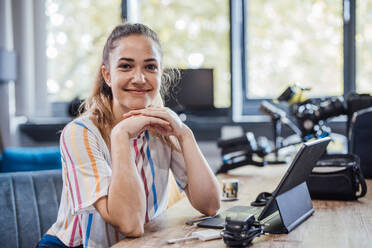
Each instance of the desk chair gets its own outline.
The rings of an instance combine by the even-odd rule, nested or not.
[[[351,126],[349,132],[350,147],[350,151],[360,157],[360,166],[362,170],[363,174],[365,178],[372,178],[372,107],[364,109],[355,113],[354,114],[351,122]]]

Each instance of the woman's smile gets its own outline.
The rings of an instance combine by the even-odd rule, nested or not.
[[[133,89],[123,89],[124,91],[134,95],[145,95],[147,93],[152,91],[152,89],[143,89],[135,88]]]

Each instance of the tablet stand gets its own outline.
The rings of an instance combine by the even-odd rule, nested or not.
[[[273,211],[267,211],[270,213],[267,216],[277,210],[279,211],[280,221],[274,221],[272,226],[271,223],[269,227],[265,228],[265,232],[272,233],[288,233],[304,221],[314,213],[312,203],[309,192],[305,181],[290,190],[277,196],[273,205],[275,205]]]

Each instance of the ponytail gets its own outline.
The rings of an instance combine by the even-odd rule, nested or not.
[[[94,83],[93,91],[90,97],[86,99],[82,105],[82,107],[84,110],[85,114],[89,115],[94,124],[98,127],[108,147],[110,146],[110,132],[113,127],[114,123],[114,116],[112,106],[112,101],[113,97],[111,89],[106,83],[103,77],[101,69],[103,65],[102,61],[98,69]]]

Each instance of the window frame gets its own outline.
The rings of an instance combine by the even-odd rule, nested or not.
[[[247,61],[247,36],[246,29],[248,17],[247,8],[248,0],[230,0],[230,24],[231,64],[231,82],[232,92],[231,96],[232,120],[235,122],[253,122],[264,119],[262,115],[257,112],[261,101],[269,99],[261,98],[247,98],[248,72],[246,65]],[[343,86],[344,90],[343,95],[345,96],[356,89],[355,76],[356,78],[356,47],[355,43],[356,23],[356,0],[342,0],[343,8],[343,56]]]

